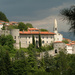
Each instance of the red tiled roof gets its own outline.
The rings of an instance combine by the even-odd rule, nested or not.
[[[67,44],[65,45],[71,46],[71,44]]]
[[[38,30],[40,29],[34,28],[28,28],[28,30],[36,30],[34,29]]]
[[[75,43],[71,43],[71,45],[75,44]]]
[[[9,21],[9,24],[13,24],[13,23],[17,24],[18,22],[11,21],[10,23]]]
[[[18,32],[21,34],[49,34],[54,35],[56,33],[50,32],[37,32],[25,31],[24,32],[22,31]]]
[[[4,23],[8,23],[10,22],[6,22]]]
[[[53,43],[64,43],[61,41],[56,41]]]
[[[72,41],[72,43],[75,43],[75,41]]]
[[[1,23],[0,23],[1,26],[3,24]]]
[[[0,20],[0,22],[6,22],[1,20]]]
[[[65,45],[72,46],[70,45],[75,45],[75,43],[69,43],[71,44],[67,44]]]

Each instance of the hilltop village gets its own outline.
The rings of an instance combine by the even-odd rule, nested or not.
[[[2,34],[6,35],[10,35],[8,34],[12,35],[14,40],[15,40],[14,46],[16,49],[25,48],[26,48],[30,45],[28,44],[32,44],[32,36],[34,35],[36,46],[39,47],[39,35],[40,33],[41,37],[42,46],[53,44],[54,48],[53,52],[54,50],[54,53],[58,53],[60,49],[66,49],[67,53],[71,54],[75,54],[75,41],[72,41],[69,39],[64,38],[62,34],[58,33],[57,21],[55,18],[55,23],[53,29],[54,32],[46,31],[40,31],[40,29],[36,28],[28,28],[27,31],[23,31],[25,30],[21,31],[18,29],[13,29],[9,30],[7,29],[9,25],[14,25],[12,26],[18,25],[18,22],[10,22],[0,21],[0,35],[4,35]],[[5,26],[5,30],[2,30],[3,26]],[[62,41],[65,41],[66,40],[68,41],[67,45],[65,42]]]

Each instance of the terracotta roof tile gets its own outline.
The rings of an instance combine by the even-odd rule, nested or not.
[[[71,44],[66,44],[67,46],[71,46]]]
[[[0,23],[1,26],[3,24],[1,23]]]
[[[48,35],[49,34],[54,35],[56,33],[50,32],[35,32],[37,31],[33,32],[29,31],[23,31],[25,32],[21,31],[18,33],[23,34],[47,34]]]

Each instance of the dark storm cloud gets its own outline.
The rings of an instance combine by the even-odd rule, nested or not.
[[[69,2],[70,1],[74,1],[72,0],[0,0],[0,11],[4,12],[7,16],[9,20],[23,21],[21,20],[25,21],[23,20],[36,20],[41,19],[47,17],[52,13],[48,12],[44,12],[46,11],[43,12],[39,12],[39,11],[44,10],[48,11],[47,10],[52,8],[55,7],[56,7],[62,4],[63,3]]]

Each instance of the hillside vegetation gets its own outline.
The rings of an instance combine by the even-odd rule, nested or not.
[[[0,20],[4,21],[9,22],[9,21],[4,13],[0,11]]]

